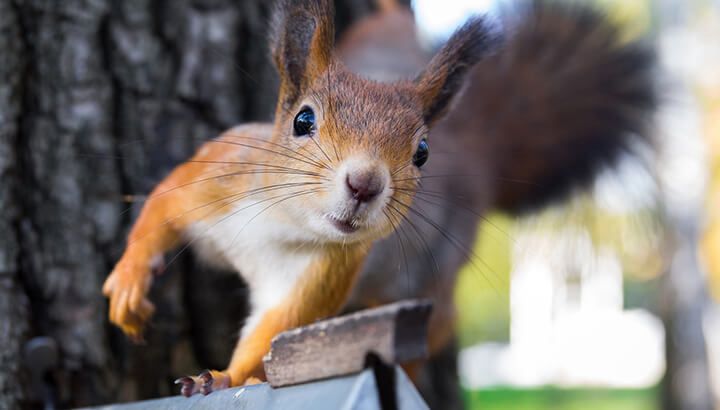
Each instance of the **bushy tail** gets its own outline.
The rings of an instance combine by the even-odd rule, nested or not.
[[[495,55],[481,62],[474,70],[467,88],[448,121],[461,125],[464,132],[475,132],[492,154],[495,185],[495,207],[515,212],[530,209],[562,196],[573,188],[589,181],[603,165],[610,164],[637,139],[649,139],[652,116],[657,100],[654,76],[654,55],[638,43],[624,42],[618,29],[604,14],[586,5],[562,3],[555,1],[532,1],[505,13],[502,21],[506,39]]]

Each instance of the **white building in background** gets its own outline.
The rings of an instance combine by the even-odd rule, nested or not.
[[[593,248],[587,231],[557,233],[554,242],[546,233],[523,233],[516,238],[511,286],[511,335],[509,344],[484,344],[462,351],[459,363],[462,380],[470,387],[485,387],[499,385],[533,386],[549,384],[573,386],[645,387],[657,384],[664,371],[664,329],[658,318],[643,310],[623,310],[622,271],[616,255],[610,250]],[[716,0],[709,2],[688,2],[672,0],[665,2],[651,2],[654,8],[664,5],[670,9],[672,20],[676,22],[675,10],[692,10],[678,6],[705,4],[708,12],[695,27],[687,23],[673,28],[666,21],[659,43],[661,64],[670,72],[696,86],[700,84],[707,89],[717,89],[720,48],[717,41],[706,41],[718,38],[720,3]],[[704,163],[699,160],[697,120],[685,115],[670,115],[665,118],[675,122],[674,139],[666,144],[675,161],[661,161],[660,178],[668,191],[676,193],[665,199],[669,206],[682,209],[688,203],[697,203],[702,192]],[[472,13],[492,12],[499,0],[412,0],[421,34],[431,42],[445,38]],[[708,348],[708,356],[716,397],[720,403],[720,308],[716,305],[705,315],[704,330]],[[626,199],[638,190],[630,190],[622,194]],[[607,192],[597,198],[601,200],[612,197]]]
[[[459,359],[461,378],[468,387],[477,388],[501,385],[522,386],[560,385],[564,386],[645,387],[655,385],[663,375],[665,367],[663,325],[658,318],[643,310],[623,310],[623,271],[616,255],[609,249],[595,249],[586,231],[567,231],[554,233],[526,231],[516,236],[511,277],[511,326],[509,344],[488,343],[464,350]],[[427,39],[441,40],[445,38],[472,13],[493,13],[496,0],[457,0],[445,2],[434,0],[412,0],[421,34]],[[612,190],[606,184],[599,187],[601,199],[613,199]],[[629,196],[636,192],[622,191],[622,201],[610,201],[625,207]],[[630,181],[632,186],[645,185],[645,181]],[[640,206],[644,195],[638,200],[633,200],[633,206]],[[624,173],[630,176],[641,174],[635,171]]]
[[[654,386],[662,377],[665,369],[664,348],[664,329],[660,320],[645,310],[623,310],[622,268],[613,251],[606,249],[595,249],[588,233],[582,230],[566,230],[555,233],[526,231],[516,237],[513,252],[514,267],[511,276],[510,308],[511,312],[510,344],[483,344],[464,350],[459,360],[461,377],[466,387],[477,388],[505,385],[529,387],[546,385],[636,388]]]

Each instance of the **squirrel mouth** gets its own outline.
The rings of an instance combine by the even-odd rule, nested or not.
[[[328,217],[329,220],[335,228],[342,232],[342,233],[349,234],[356,232],[359,228],[358,224],[354,224],[352,219],[340,219],[333,217]]]

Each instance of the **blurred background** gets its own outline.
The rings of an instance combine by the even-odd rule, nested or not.
[[[629,0],[593,1],[624,27],[628,38],[647,37],[657,48],[662,69],[663,107],[658,115],[658,154],[624,159],[619,168],[600,177],[591,192],[530,217],[515,219],[499,214],[492,215],[480,228],[475,262],[465,267],[456,290],[461,348],[458,365],[468,406],[474,409],[605,409],[720,408],[720,101],[720,1]],[[445,38],[472,12],[495,13],[507,2],[488,0],[417,0],[413,2],[423,40],[430,44]]]
[[[263,0],[0,0],[0,339],[0,408],[37,408],[50,401],[64,407],[134,400],[175,394],[174,377],[225,364],[245,310],[246,289],[235,275],[211,275],[186,252],[156,282],[151,297],[158,309],[144,346],[134,346],[106,321],[106,302],[98,290],[122,252],[127,231],[146,195],[163,175],[205,140],[240,122],[267,120],[274,110],[277,82],[264,45],[271,2]],[[623,27],[628,40],[643,37],[659,50],[663,106],[657,117],[658,153],[643,149],[600,177],[589,192],[537,214],[519,219],[492,213],[479,228],[474,260],[463,269],[454,295],[458,309],[458,372],[467,409],[720,409],[720,0],[586,0],[602,8]],[[497,13],[504,1],[484,0],[414,0],[412,4],[425,48],[434,49],[471,13]],[[376,9],[372,0],[337,0],[338,31]]]

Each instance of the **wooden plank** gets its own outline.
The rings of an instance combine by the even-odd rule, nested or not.
[[[425,300],[408,300],[331,319],[281,333],[273,339],[270,352],[264,358],[264,366],[267,379],[271,386],[277,387],[301,383],[359,372],[367,367],[368,356],[372,354],[387,364],[398,364],[427,357],[427,326],[432,307],[431,301]]]

